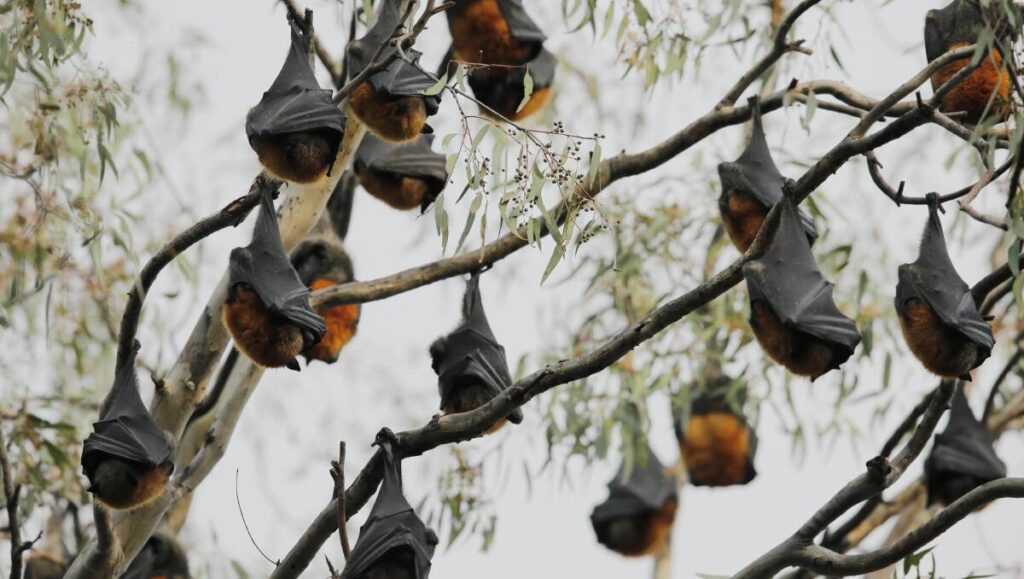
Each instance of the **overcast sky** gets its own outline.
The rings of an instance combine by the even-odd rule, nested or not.
[[[236,559],[256,578],[270,573],[243,528],[236,503],[235,484],[255,541],[273,558],[282,557],[331,496],[327,466],[340,438],[349,442],[349,479],[368,458],[374,431],[385,425],[397,430],[421,426],[436,409],[436,381],[425,352],[430,342],[457,323],[463,281],[454,279],[365,306],[359,333],[335,366],[317,365],[300,373],[270,371],[252,399],[225,457],[197,494],[183,540],[193,553],[193,568],[201,560],[212,562],[210,577],[231,577],[227,562]],[[153,134],[176,187],[159,189],[200,215],[244,193],[259,167],[244,138],[243,117],[276,75],[289,43],[283,7],[266,0],[149,2],[143,15],[130,20],[103,18],[103,10],[94,7],[97,36],[91,53],[117,76],[131,73],[149,47],[174,47],[206,92],[183,139],[164,140]],[[867,432],[857,445],[811,446],[802,464],[791,457],[790,440],[771,413],[762,413],[757,479],[748,486],[723,490],[685,488],[673,539],[675,578],[734,572],[788,535],[834,492],[855,475],[902,416],[935,381],[910,359],[897,362],[895,387],[907,391],[881,431]],[[565,478],[553,467],[527,484],[523,464],[536,474],[546,458],[543,426],[536,404],[530,404],[523,424],[499,433],[507,469],[487,476],[500,519],[492,550],[482,554],[475,539],[436,552],[432,577],[451,579],[487,577],[645,577],[651,574],[651,561],[622,559],[597,545],[587,516],[606,495],[605,485],[616,465],[597,465],[588,473],[571,461]],[[703,112],[741,70],[731,53],[720,52],[705,66],[719,66],[720,75],[705,70],[699,84],[667,83],[649,96],[613,62],[614,54],[584,33],[569,35],[555,1],[525,0],[550,38],[549,47],[602,80],[604,106],[628,103],[628,112],[646,107],[647,119],[605,115],[583,104],[578,83],[560,87],[557,115],[571,132],[607,134],[604,151],[636,150],[655,143]],[[931,0],[863,1],[843,4],[839,13],[845,37],[838,42],[847,72],[828,66],[827,49],[795,65],[789,73],[802,79],[839,78],[878,98],[923,66],[923,12],[946,2]],[[577,291],[570,285],[538,284],[547,256],[527,249],[504,261],[482,280],[484,299],[492,325],[513,360],[555,344],[573,324]],[[433,220],[391,210],[365,194],[358,195],[348,243],[360,279],[374,278],[438,259],[442,250],[432,231]],[[842,170],[823,192],[831,201],[851,203],[850,218],[835,227],[849,237],[862,259],[881,243],[900,243],[907,248],[896,257],[909,262],[925,211],[916,208],[896,212],[869,183],[860,161]],[[965,520],[941,539],[936,553],[943,574],[955,577],[1021,561],[1024,503],[1003,502]],[[888,147],[881,152],[887,168],[909,180],[915,192],[956,189],[973,177],[963,167],[946,168],[952,141],[929,127],[907,144]],[[813,140],[799,126],[800,107],[769,118],[770,143],[809,163],[852,125],[848,117],[820,117]],[[735,156],[742,131],[734,127],[660,169],[658,175],[683,175],[693,163],[713,164]],[[406,487],[413,503],[434,491],[439,467],[451,463],[447,449],[406,463]],[[248,225],[205,242],[201,295],[214,284],[231,248],[246,241]],[[794,388],[806,412],[827,409],[830,378],[801,383]],[[655,413],[652,444],[665,463],[678,454],[665,413]],[[1024,474],[1021,438],[1016,434],[1000,442],[999,449],[1012,474]],[[342,39],[341,26],[326,2],[318,3],[317,29],[327,38]],[[422,43],[430,65],[436,62],[447,27],[439,19]],[[986,271],[978,251],[961,253],[957,260],[968,282]],[[804,19],[798,35],[819,48],[821,11],[812,11]],[[636,191],[637,197],[667,194],[701,196],[713,204],[715,191],[657,189]],[[454,116],[445,111],[433,124],[442,135],[455,131]],[[995,359],[984,366],[979,383],[987,386],[998,369]],[[327,577],[327,568],[319,556],[305,576]],[[332,561],[342,561],[335,538],[325,548]],[[480,449],[496,447],[496,441],[482,440],[464,446]],[[190,315],[176,339],[182,342],[192,321]],[[627,180],[613,187],[626,192],[637,182]],[[363,514],[349,527],[354,541]],[[139,100],[139,111],[150,111],[155,104]],[[981,231],[970,223],[967,238]],[[777,369],[765,379],[780,380]]]

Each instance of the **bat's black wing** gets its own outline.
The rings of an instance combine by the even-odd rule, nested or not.
[[[343,113],[332,101],[330,90],[321,89],[307,60],[307,40],[295,23],[290,21],[291,35],[291,45],[285,63],[269,90],[265,92],[259,104],[250,112],[246,122],[247,135],[251,138],[255,136],[266,137],[289,133],[322,130],[335,132],[339,143],[344,132],[345,120]]]
[[[753,113],[753,130],[750,141],[744,151],[736,161],[719,164],[718,169],[723,191],[736,191],[750,196],[769,209],[782,199],[786,179],[777,168],[768,146],[762,120],[759,102],[756,97],[749,100]],[[806,233],[807,237],[813,241],[818,236],[813,220],[806,213],[798,209],[799,220]]]
[[[360,530],[360,535],[348,558],[346,565],[341,574],[341,579],[358,579],[375,563],[394,549],[406,549],[412,556],[416,579],[426,579],[429,574],[432,558],[437,541],[436,535],[421,521],[403,495],[400,465],[386,450],[384,475],[376,501],[367,520]]]
[[[522,4],[521,0],[498,0],[498,5],[508,24],[511,35],[517,39],[523,41],[540,43],[546,40],[546,36],[531,17],[527,14]]]
[[[169,435],[157,425],[143,403],[139,391],[138,381],[134,367],[136,351],[117,369],[111,392],[105,404],[100,420],[93,425],[93,431],[84,442],[81,460],[84,472],[90,480],[98,464],[107,458],[116,458],[140,464],[150,468],[173,464],[174,444]]]
[[[375,171],[420,179],[434,183],[438,188],[438,194],[444,186],[448,177],[445,156],[432,150],[431,146],[433,139],[433,135],[421,135],[415,140],[401,144],[391,144],[368,134],[362,142],[355,156],[355,162]]]
[[[474,93],[479,100],[500,112],[510,109],[515,110],[516,106],[522,101],[524,94],[525,77],[528,71],[533,81],[535,92],[550,87],[554,80],[558,59],[550,52],[542,47],[537,56],[525,66],[508,69],[491,69],[486,75],[469,75],[469,83]]]
[[[609,496],[607,500],[596,507],[591,514],[591,520],[595,529],[603,524],[620,518],[636,516],[660,510],[667,500],[677,497],[677,490],[675,481],[665,473],[665,468],[648,445],[646,452],[646,463],[642,465],[637,460],[628,474],[623,463],[612,481],[608,484]]]
[[[435,369],[438,374],[442,408],[462,380],[471,377],[486,387],[494,398],[512,384],[504,348],[498,342],[489,324],[483,306],[479,288],[479,272],[475,272],[468,282],[463,304],[463,322],[447,336],[447,350]],[[522,410],[518,408],[507,416],[509,421],[518,424],[523,420]]]
[[[420,52],[412,49],[406,49],[405,54],[408,60],[397,57],[384,69],[371,75],[369,81],[375,90],[394,96],[423,96],[427,107],[428,116],[436,113],[440,102],[440,95],[423,95],[424,91],[435,85],[438,79],[430,73],[422,69],[419,64]],[[393,46],[386,46],[381,50],[382,45],[391,41],[392,35],[401,23],[400,0],[384,0],[379,9],[377,19],[366,35],[352,43],[348,49],[349,69],[353,78],[372,65],[376,53],[380,50],[379,60],[383,60],[394,54],[397,48]]]
[[[981,364],[990,354],[995,342],[990,326],[982,317],[976,307],[970,288],[958,274],[949,257],[939,216],[937,205],[933,203],[930,207],[929,217],[922,236],[918,259],[910,264],[904,264],[899,267],[895,306],[900,315],[907,315],[907,301],[913,298],[926,303],[944,324],[961,334],[977,346],[979,354],[975,367]]]
[[[944,474],[967,475],[978,480],[980,484],[1005,477],[1007,473],[1006,465],[995,453],[991,436],[987,428],[975,417],[968,404],[961,384],[953,398],[948,425],[943,432],[935,436],[935,443],[931,453],[925,463],[926,482],[931,483]]]
[[[273,203],[274,185],[264,184],[261,191],[262,198],[260,212],[255,227],[251,243],[245,247],[235,249],[231,252],[229,266],[229,285],[246,284],[257,294],[268,310],[282,316],[301,329],[307,345],[319,341],[326,331],[323,318],[312,309],[309,302],[310,291],[302,282],[286,254],[281,237]]]
[[[817,267],[805,232],[802,228],[796,207],[788,197],[783,197],[780,203],[781,214],[778,229],[770,246],[763,256],[744,265],[743,271],[752,301],[764,300],[784,324],[847,351],[847,357],[852,354],[861,338],[854,322],[839,311],[832,298],[833,285],[824,278]]]

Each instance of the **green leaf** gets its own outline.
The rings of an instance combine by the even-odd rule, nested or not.
[[[447,84],[448,80],[448,74],[446,73],[441,76],[436,83],[424,91],[423,95],[427,96],[431,96],[436,95],[443,91]]]
[[[587,186],[591,188],[594,186],[595,181],[599,174],[599,169],[601,161],[601,156],[602,152],[600,142],[596,142],[593,151],[591,152],[587,177]]]
[[[232,559],[230,562],[232,568],[236,574],[239,579],[249,579],[249,576],[242,565],[236,560]]]
[[[476,217],[478,211],[483,201],[483,193],[477,192],[470,206],[464,228],[461,234],[456,247],[454,253],[458,254],[468,236]]]
[[[433,203],[433,208],[435,219],[435,224],[437,231],[442,236],[442,255],[446,252],[448,237],[448,217],[444,205],[443,193],[440,193]]]
[[[524,77],[523,85],[524,91],[524,95],[516,110],[517,113],[523,110],[530,100],[534,91],[534,82],[529,70],[527,67]]]

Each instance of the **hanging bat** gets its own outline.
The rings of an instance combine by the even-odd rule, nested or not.
[[[1007,468],[995,453],[991,436],[987,428],[974,415],[969,406],[961,384],[957,386],[952,402],[948,425],[942,433],[936,435],[933,448],[924,465],[929,504],[949,505],[971,490],[988,482],[1007,476]]]
[[[990,326],[981,316],[977,309],[970,289],[954,268],[947,250],[941,223],[938,216],[938,203],[933,201],[921,241],[918,259],[910,264],[904,264],[899,267],[895,304],[905,339],[911,351],[929,371],[947,378],[961,377],[970,380],[969,372],[980,365],[990,354],[995,342]]]
[[[692,403],[689,415],[684,428],[677,424],[676,435],[689,476],[689,482],[695,486],[721,486],[744,485],[752,481],[757,475],[753,462],[758,442],[756,434],[747,422],[745,417],[733,409],[722,393],[714,390],[700,394]],[[727,378],[717,381],[718,386],[729,383]]]
[[[779,225],[771,244],[763,256],[742,266],[751,301],[750,323],[756,338],[766,354],[794,374],[809,377],[813,380],[843,364],[852,354],[860,340],[855,323],[838,310],[832,298],[833,285],[822,277],[812,254],[809,241],[796,207],[788,197],[782,197]]]
[[[999,50],[993,49],[984,56],[979,67],[943,99],[940,110],[947,113],[960,112],[966,113],[968,123],[979,123],[988,115],[1002,121],[1009,117],[1011,104],[1010,91],[1011,85],[1010,70]],[[925,44],[927,61],[931,62],[951,50],[975,44],[979,39],[979,35],[986,27],[986,14],[977,0],[955,0],[943,8],[927,12],[925,26]],[[1001,3],[993,2],[987,7],[989,19],[998,38],[1008,41],[1018,34],[1006,20]],[[932,87],[935,91],[960,70],[969,65],[971,58],[952,62],[936,71],[931,78]]]
[[[371,134],[365,137],[355,155],[354,169],[363,188],[372,195],[395,209],[410,210],[419,207],[422,214],[434,202],[447,183],[448,175],[445,156],[430,149],[433,135],[421,135],[415,140],[399,145],[395,145],[379,140]]]
[[[785,179],[776,166],[769,149],[763,127],[759,101],[755,96],[748,101],[752,109],[753,129],[751,139],[741,156],[735,162],[719,164],[718,170],[722,186],[722,193],[719,199],[719,207],[724,227],[734,245],[742,252],[746,252],[761,228],[770,208],[782,199]],[[810,243],[816,239],[817,233],[812,219],[802,211],[798,211],[799,221]]]
[[[247,114],[246,131],[250,145],[256,152],[263,167],[277,178],[298,183],[313,183],[327,176],[337,155],[344,132],[345,120],[343,113],[331,100],[331,92],[320,88],[307,58],[308,39],[300,30],[296,22],[289,16],[291,35],[291,46],[283,66],[274,82],[258,104]]]
[[[498,342],[491,329],[484,310],[479,288],[479,271],[472,274],[467,286],[463,301],[463,322],[449,334],[436,340],[430,347],[432,366],[438,378],[441,403],[440,407],[446,415],[471,411],[490,401],[512,384],[504,349]],[[522,411],[518,407],[506,417],[515,425],[523,421]],[[502,419],[485,433],[492,433],[504,426],[506,420]]]
[[[609,498],[594,509],[591,515],[591,522],[599,542],[608,548],[625,556],[638,557],[656,553],[669,539],[678,503],[678,496],[675,480],[668,475],[652,450],[647,446],[645,464],[636,463],[627,477],[625,464],[621,465],[616,475],[608,485]]]
[[[339,240],[332,233],[305,238],[292,253],[291,261],[301,281],[312,291],[318,290],[353,281],[354,277],[352,262]],[[323,309],[318,312],[324,319],[327,330],[320,341],[303,352],[308,361],[317,360],[330,364],[336,361],[342,349],[353,337],[356,331],[360,316],[360,304],[348,304]]]
[[[238,349],[257,364],[270,368],[286,366],[296,371],[299,367],[295,357],[319,342],[326,330],[323,318],[311,309],[309,302],[309,289],[302,282],[287,256],[281,238],[273,203],[276,187],[263,180],[261,187],[262,201],[251,243],[246,247],[233,249],[230,255],[228,295],[222,310],[223,320]]]
[[[116,371],[113,386],[101,409],[100,420],[93,425],[93,431],[84,442],[81,460],[83,471],[90,484],[88,491],[98,500],[111,509],[120,510],[132,509],[148,503],[162,493],[174,469],[173,459],[175,446],[172,436],[157,425],[142,401],[134,365],[139,346],[137,341],[131,354]]]
[[[25,560],[22,579],[61,579],[65,574],[68,568],[68,564],[48,555],[40,553],[36,553]]]
[[[341,573],[341,579],[426,579],[430,573],[431,561],[438,539],[435,533],[426,527],[403,495],[400,461],[395,459],[389,446],[382,446],[385,450],[385,462],[383,478],[378,496]]]
[[[184,551],[173,538],[158,532],[151,537],[146,543],[120,579],[191,579],[187,557]]]
[[[350,96],[349,103],[352,112],[376,136],[387,141],[399,143],[412,140],[424,132],[430,132],[425,119],[438,111],[440,95],[424,95],[425,91],[435,85],[438,79],[421,68],[418,63],[421,52],[408,48],[404,52],[408,60],[398,56],[385,68],[371,75],[368,80],[358,85]],[[362,38],[351,43],[348,49],[349,69],[353,78],[373,64],[374,56],[385,43],[391,42],[393,33],[401,23],[400,0],[384,0],[380,8],[375,23]],[[383,60],[395,53],[397,47],[389,46],[381,50],[378,59]]]
[[[557,59],[542,46],[546,36],[524,10],[520,0],[460,0],[446,12],[452,39],[451,55],[459,61],[493,66],[473,69],[468,80],[476,98],[488,107],[507,119],[515,121],[522,120],[541,110],[550,98],[550,88],[553,83]],[[524,97],[524,84],[527,71],[532,79],[534,89],[527,102],[520,107]],[[486,116],[495,116],[486,108],[481,109]],[[443,66],[447,67],[447,58]]]
[[[358,180],[354,172],[348,170],[343,173],[329,199],[326,208],[326,219],[337,238],[342,241],[346,238],[351,220],[352,208],[354,203],[355,189]]]

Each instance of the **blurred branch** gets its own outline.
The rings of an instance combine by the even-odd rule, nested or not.
[[[8,518],[7,528],[10,537],[11,557],[11,568],[10,579],[21,579],[22,557],[23,552],[31,547],[31,543],[23,545],[21,539],[21,530],[18,510],[21,490],[21,486],[14,483],[7,447],[6,439],[0,427],[0,472],[3,478],[3,490]]]

